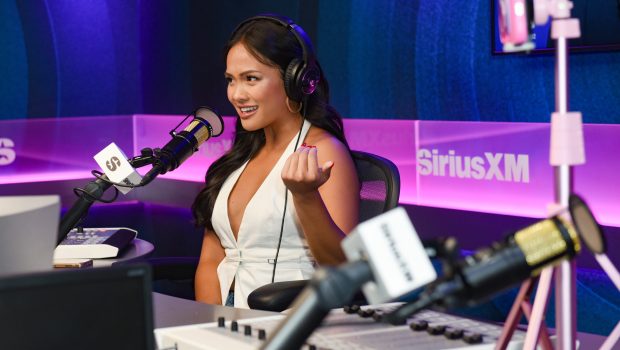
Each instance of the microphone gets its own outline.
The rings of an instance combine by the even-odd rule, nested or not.
[[[155,149],[156,159],[151,170],[146,173],[139,185],[143,186],[151,182],[156,176],[165,174],[166,172],[174,170],[195,152],[205,141],[214,136],[219,136],[223,130],[223,121],[220,115],[211,109],[206,107],[200,107],[190,115],[195,117],[184,130],[178,133],[174,131],[170,132],[173,139],[160,149]]]
[[[436,280],[437,275],[424,246],[406,212],[402,207],[398,207],[358,225],[341,243],[342,248],[349,262],[364,261],[369,265],[372,272],[372,280],[366,282],[362,287],[365,296],[370,304],[377,304],[392,300]]]
[[[296,349],[301,347],[304,342],[322,321],[331,309],[342,306],[350,300],[361,286],[371,305],[393,299],[427,284],[436,279],[436,273],[422,243],[419,238],[405,210],[401,206],[360,224],[340,243],[349,262],[336,268],[326,267],[317,270],[309,284],[295,300],[287,317],[281,322],[262,346],[262,350]]]
[[[431,305],[447,308],[462,306],[472,306],[490,297],[494,294],[521,282],[526,279],[538,275],[543,268],[557,263],[564,259],[571,259],[580,251],[581,247],[576,229],[568,220],[557,215],[538,222],[508,236],[504,242],[494,244],[490,247],[478,250],[474,255],[466,257],[455,269],[455,274],[441,279],[430,285],[422,292],[416,301],[404,305],[385,317],[386,321],[393,324],[402,324],[411,315]]]
[[[102,195],[110,186],[115,185],[121,192],[126,193],[132,188],[147,185],[158,175],[175,169],[195,152],[200,145],[213,136],[219,136],[223,131],[223,120],[216,112],[206,107],[199,107],[176,126],[170,133],[174,138],[160,150],[156,148],[154,157],[150,149],[142,149],[142,155],[128,160],[122,151],[113,142],[94,157],[105,172],[104,176],[98,176],[96,180],[91,182],[83,189],[74,189],[79,198],[61,219],[59,227],[58,243],[60,243],[69,232],[87,213],[94,201],[111,202],[115,200],[116,196],[109,200],[103,200]],[[135,168],[144,166],[149,164],[154,164],[152,169],[141,179]],[[176,134],[175,130],[190,116],[194,118],[183,131]]]

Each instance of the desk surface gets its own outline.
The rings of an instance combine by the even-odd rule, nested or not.
[[[97,259],[93,259],[93,267],[103,267],[110,266],[118,262],[124,262],[124,263],[142,259],[148,256],[153,253],[154,249],[154,245],[147,241],[140,239],[135,238],[120,254],[120,255],[114,258]]]
[[[212,322],[217,320],[217,318],[222,316],[229,320],[233,319],[235,320],[275,315],[278,313],[256,310],[242,309],[223,306],[206,304],[194,301],[174,297],[158,293],[153,293],[153,298],[154,320],[155,328],[159,328],[202,323]]]
[[[229,320],[236,320],[277,315],[278,313],[256,310],[241,309],[216,305],[211,305],[174,297],[158,293],[153,293],[153,298],[154,318],[155,328],[160,328],[184,325],[212,322],[216,321],[218,317],[222,316]],[[599,349],[607,337],[586,333],[578,333],[578,338],[580,342],[580,349]],[[615,345],[620,349],[620,344]]]

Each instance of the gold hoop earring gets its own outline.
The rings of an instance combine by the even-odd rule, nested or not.
[[[299,102],[299,106],[297,110],[293,110],[290,106],[290,101],[288,97],[287,97],[285,101],[286,106],[287,106],[288,111],[295,114],[300,112],[303,106],[303,103],[301,102]]]

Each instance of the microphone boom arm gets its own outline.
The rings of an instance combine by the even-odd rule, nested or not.
[[[87,213],[89,209],[95,201],[93,198],[101,198],[106,190],[112,186],[112,182],[109,181],[105,174],[90,182],[85,187],[83,191],[89,195],[80,194],[77,200],[61,219],[59,226],[59,232],[56,244],[60,244],[68,234],[79,222]],[[137,168],[153,164],[156,160],[156,158],[149,149],[143,149],[140,156],[134,157],[128,160],[132,167]]]
[[[220,136],[224,129],[224,124],[220,115],[215,111],[207,107],[200,107],[184,118],[169,134],[174,138],[161,149],[154,149],[146,148],[141,150],[141,155],[127,160],[134,169],[148,165],[153,165],[152,169],[144,175],[141,182],[136,185],[118,184],[109,180],[106,175],[98,176],[96,180],[89,183],[86,187],[80,191],[79,198],[61,220],[59,227],[58,244],[62,241],[72,228],[76,226],[85,215],[95,200],[101,200],[103,193],[112,185],[127,187],[139,187],[147,185],[158,175],[175,169],[196,151],[199,146],[212,136]],[[195,117],[184,130],[177,133],[176,129],[191,116]]]

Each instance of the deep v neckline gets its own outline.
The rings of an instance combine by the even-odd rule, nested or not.
[[[226,208],[226,215],[228,223],[228,227],[234,241],[238,243],[239,236],[242,231],[244,220],[249,207],[250,207],[261,190],[264,186],[268,179],[270,178],[277,167],[282,157],[288,149],[288,144],[287,146],[278,159],[275,163],[271,170],[269,171],[256,190],[247,202],[242,214],[237,233],[234,232],[231,224],[229,208],[229,203],[232,192],[237,183],[239,182],[240,178],[248,164],[249,160],[245,162],[239,170],[238,174],[236,174],[236,178],[232,185],[227,199]]]
[[[250,160],[246,161],[236,172],[234,175],[234,180],[230,186],[226,200],[225,206],[226,212],[226,218],[229,232],[233,241],[238,244],[240,235],[243,230],[246,214],[258,195],[264,187],[270,177],[274,176],[273,174],[275,170],[283,168],[280,164],[286,160],[287,154],[292,154],[291,148],[295,148],[294,144],[299,136],[299,140],[304,139],[310,127],[310,123],[304,120],[301,130],[294,136],[280,155],[278,159],[260,184],[247,203],[243,211],[236,236],[232,228],[230,217],[229,208],[230,194],[231,196],[233,190],[247,166]]]

